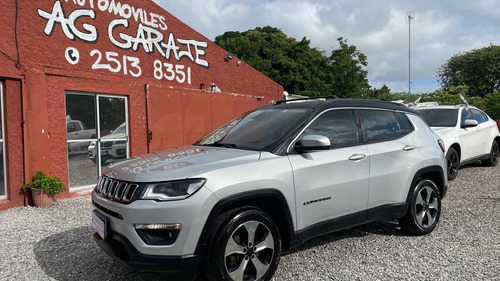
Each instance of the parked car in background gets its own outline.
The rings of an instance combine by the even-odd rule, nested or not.
[[[110,131],[110,134],[101,137],[100,142],[101,160],[101,164],[105,164],[107,160],[120,159],[126,158],[127,152],[127,140],[126,123],[123,123],[115,129]],[[88,154],[90,159],[95,163],[97,158],[97,141],[91,141],[88,147]]]
[[[84,147],[87,147],[85,141],[89,141],[96,138],[96,129],[87,129],[83,122],[79,120],[66,120],[67,134],[67,140],[83,140],[80,142],[73,142],[68,144],[68,151],[78,151],[82,152],[83,147],[83,153],[85,153]]]
[[[447,188],[446,164],[442,140],[430,129],[418,112],[405,106],[387,101],[339,99],[333,97],[324,99],[308,99],[300,101],[283,101],[245,113],[220,127],[192,145],[143,155],[112,164],[105,168],[92,194],[94,238],[99,246],[113,258],[137,269],[163,271],[191,278],[198,274],[214,281],[270,280],[278,266],[282,249],[294,247],[316,236],[378,220],[398,220],[402,229],[416,235],[424,235],[432,232],[438,224],[441,213],[441,198],[445,196]]]
[[[469,163],[480,160],[487,166],[493,166],[497,165],[499,157],[500,135],[498,127],[495,121],[490,118],[487,114],[475,107],[463,105],[416,107],[434,132],[444,141],[446,150],[447,168],[448,179],[452,180],[456,178],[460,166]]]

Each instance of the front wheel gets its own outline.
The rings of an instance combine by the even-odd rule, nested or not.
[[[411,198],[408,210],[405,216],[399,220],[402,229],[416,235],[423,235],[431,233],[437,227],[441,213],[441,197],[439,191],[433,181],[427,179],[423,179],[417,184]]]
[[[280,235],[275,223],[270,216],[259,210],[249,209],[237,213],[229,218],[229,220],[222,225],[215,238],[205,265],[208,270],[207,276],[210,280],[247,281],[253,280],[258,281],[270,280],[277,268],[280,259],[281,249],[281,244]]]
[[[485,165],[490,166],[495,166],[498,164],[499,156],[499,146],[498,142],[494,140],[491,148],[489,158],[485,161],[484,162]]]

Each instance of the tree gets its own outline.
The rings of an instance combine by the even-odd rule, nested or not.
[[[349,45],[345,39],[339,38],[340,49],[332,51],[331,56],[327,57],[324,51],[309,47],[311,42],[304,37],[300,42],[293,38],[289,38],[279,29],[267,26],[262,28],[258,27],[244,32],[227,32],[215,38],[215,43],[238,57],[262,73],[283,86],[285,91],[291,94],[313,96],[337,95],[341,97],[368,97],[370,89],[367,78],[367,73],[363,68],[367,63],[367,57],[353,45]]]
[[[384,99],[391,100],[392,96],[390,88],[386,85],[384,84],[380,89],[374,88],[370,90],[368,96],[369,98],[380,99]]]
[[[369,96],[369,92],[370,88],[367,77],[367,71],[362,68],[368,66],[366,55],[359,51],[356,46],[348,44],[346,39],[341,37],[337,39],[340,45],[340,49],[333,50],[331,55],[329,58],[332,65],[331,74],[332,72],[332,79],[331,83],[335,92],[339,97],[348,98],[361,97],[365,98]]]
[[[469,96],[476,96],[483,97],[488,94],[500,91],[500,46],[490,45],[490,46],[468,52],[463,52],[453,55],[444,65],[439,68],[438,73],[439,81],[443,90],[448,90],[452,86],[467,86],[469,90]]]
[[[262,28],[258,28],[244,32],[227,32],[215,38],[215,43],[238,57],[259,71],[284,87],[284,90],[291,94],[304,95],[324,95],[325,92],[329,92],[329,87],[326,77],[328,74],[328,60],[323,51],[310,47],[310,41],[304,37],[300,42],[293,38],[288,38],[281,30],[267,26]]]

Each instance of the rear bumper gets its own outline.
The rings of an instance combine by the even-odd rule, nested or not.
[[[199,265],[201,260],[201,256],[184,257],[178,256],[168,256],[146,255],[141,253],[123,236],[117,233],[113,233],[110,238],[104,240],[96,233],[94,233],[94,239],[100,248],[116,260],[132,268],[140,270],[160,272],[175,276],[175,280],[193,280],[198,272]]]

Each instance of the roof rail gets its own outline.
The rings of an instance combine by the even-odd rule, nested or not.
[[[331,95],[329,96],[319,96],[303,98],[298,99],[282,100],[277,101],[276,104],[280,104],[289,102],[302,101],[310,100],[323,99],[327,100],[330,99],[341,99],[337,96],[335,95]]]

